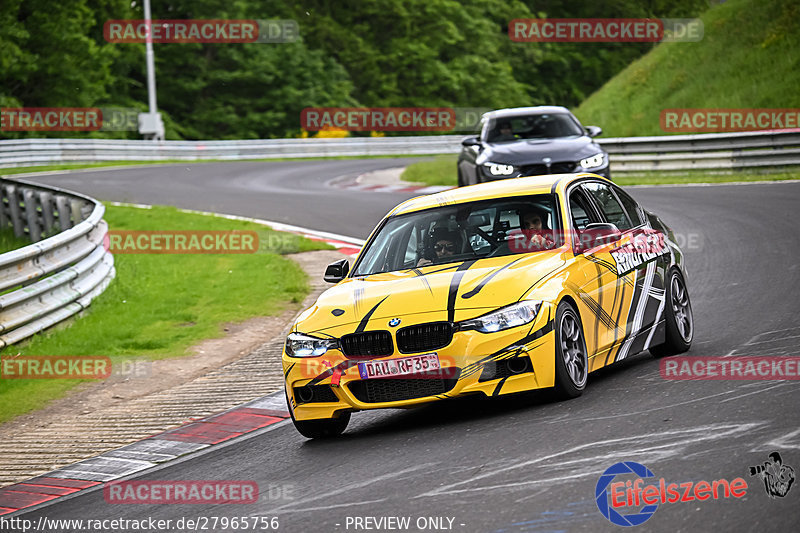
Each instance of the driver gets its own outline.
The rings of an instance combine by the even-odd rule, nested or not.
[[[499,136],[494,140],[499,141],[507,141],[516,140],[516,136],[514,135],[512,127],[510,122],[505,121],[499,124]]]
[[[444,262],[447,258],[456,254],[459,249],[458,245],[461,240],[458,232],[449,230],[445,228],[436,227],[432,232],[430,239],[435,257],[435,262]],[[430,265],[434,262],[424,256],[418,261],[417,266],[423,266]]]

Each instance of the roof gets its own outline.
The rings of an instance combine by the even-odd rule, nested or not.
[[[500,180],[471,186],[456,188],[441,192],[413,198],[400,204],[391,211],[389,215],[397,215],[440,206],[464,203],[502,197],[538,194],[549,194],[554,190],[563,191],[567,184],[581,177],[606,178],[590,173],[580,173],[576,174],[553,174]]]
[[[567,108],[560,106],[535,106],[533,107],[526,107],[510,108],[495,110],[485,113],[483,116],[487,118],[493,118],[533,114],[554,113],[570,113]]]

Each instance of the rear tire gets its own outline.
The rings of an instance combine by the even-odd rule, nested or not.
[[[665,334],[666,340],[663,344],[651,347],[649,351],[655,357],[663,357],[683,353],[689,350],[693,337],[693,316],[688,291],[682,276],[677,268],[672,267],[668,272],[668,281],[665,285]]]
[[[341,414],[335,418],[314,420],[300,421],[296,420],[294,414],[292,406],[285,391],[287,406],[293,423],[298,432],[308,439],[320,439],[337,437],[344,432],[350,420],[351,412],[346,412]]]
[[[558,399],[571,399],[580,396],[585,388],[588,376],[588,355],[580,317],[574,307],[566,301],[562,301],[557,308],[555,323],[556,349],[555,358],[555,394]]]

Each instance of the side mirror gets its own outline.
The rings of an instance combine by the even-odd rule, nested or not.
[[[342,259],[329,264],[326,268],[324,276],[324,281],[330,283],[337,283],[345,278],[349,272],[350,265],[348,259]]]
[[[475,146],[479,146],[482,144],[477,136],[472,136],[474,137],[469,137],[463,140],[461,144],[466,147]]]
[[[621,232],[614,224],[608,223],[591,223],[583,230],[579,234],[580,241],[579,245],[579,249],[584,250],[593,248],[597,246],[613,243],[620,240],[622,236]]]
[[[602,134],[603,131],[601,127],[595,126],[587,126],[586,129],[589,136],[593,138],[598,136]]]

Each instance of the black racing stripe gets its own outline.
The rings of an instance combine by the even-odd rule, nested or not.
[[[459,286],[465,271],[471,267],[478,259],[474,259],[472,260],[466,261],[459,265],[451,280],[449,289],[447,309],[448,311],[448,321],[453,322],[455,315],[455,305]]]
[[[423,273],[420,270],[420,275],[425,276],[423,275],[428,275],[443,272],[450,270],[456,269],[460,267],[460,265],[455,265],[447,267],[444,268],[429,272],[427,274]],[[414,269],[417,270],[419,269]]]
[[[462,295],[462,299],[468,299],[478,294],[486,285],[490,281],[498,274],[502,271],[508,268],[520,260],[524,259],[524,257],[521,257],[513,261],[498,269],[484,277],[477,286],[468,292]]]
[[[618,338],[617,332],[621,315],[622,308],[625,302],[626,284],[622,284],[622,293],[620,299],[619,307],[617,311],[616,322],[617,328],[615,328],[614,338],[614,342],[616,346],[617,355],[621,349],[622,343]],[[606,356],[605,365],[608,365],[609,357],[610,359],[614,350],[613,347]],[[616,354],[612,359],[612,361],[616,359]]]
[[[577,294],[580,298],[594,314],[598,320],[602,322],[609,328],[614,327],[615,323],[612,317],[602,308],[601,304],[594,299],[584,290],[573,283],[567,283],[567,287]],[[595,323],[595,330],[599,326]]]
[[[590,254],[585,256],[589,260],[608,269],[610,271],[615,275],[619,275],[616,265],[610,261],[600,258]]]
[[[465,367],[462,371],[460,377],[462,379],[477,372],[478,370],[482,370],[483,366],[489,362],[512,357],[514,352],[520,350],[515,346],[528,344],[542,337],[546,334],[553,330],[554,322],[551,318],[543,327],[536,331],[528,334],[524,338],[512,343],[501,349]]]
[[[427,279],[421,271],[417,268],[416,268],[412,271],[417,275],[415,276],[420,277],[423,282],[426,286],[431,295],[433,295],[433,292],[431,287]]]
[[[492,393],[492,396],[498,396],[501,389],[508,377],[505,377],[500,380]]]
[[[636,269],[633,270],[635,278],[634,281],[634,293],[632,297],[631,305],[626,319],[625,334],[620,347],[617,353],[617,359],[621,350],[621,349],[624,344],[633,333],[632,327],[639,301],[642,296],[646,275],[639,279],[639,274],[640,270]]]
[[[288,374],[296,364],[297,363],[292,363],[288,369],[286,371],[284,375],[284,380],[288,379]]]
[[[371,317],[377,309],[388,297],[388,295],[380,301],[363,317],[355,331],[357,333],[363,332],[366,328],[367,324]]]
[[[517,301],[521,301],[525,296],[529,292],[538,284],[544,279],[551,274],[556,270],[562,266],[560,265],[542,276],[540,278],[528,287],[520,296]]]

